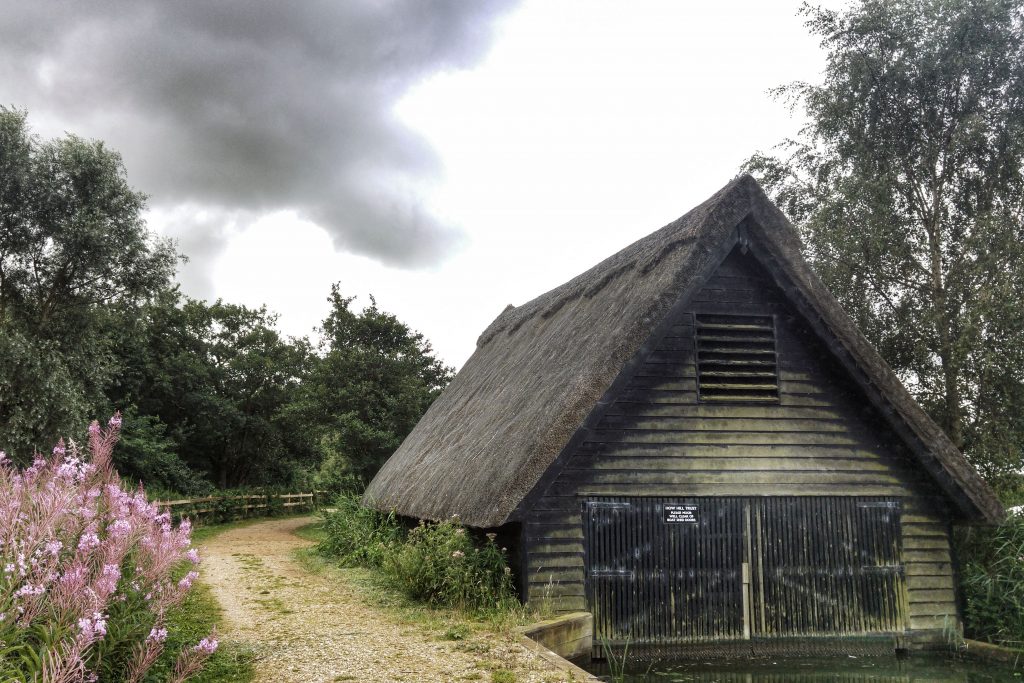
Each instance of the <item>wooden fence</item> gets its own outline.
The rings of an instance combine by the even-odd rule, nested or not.
[[[163,501],[155,501],[156,505],[171,512],[174,517],[179,518],[183,516],[198,517],[214,514],[226,518],[240,518],[270,514],[276,511],[297,511],[303,508],[311,510],[317,507],[324,491],[313,491],[305,493],[281,494],[252,494],[248,495],[214,496]]]

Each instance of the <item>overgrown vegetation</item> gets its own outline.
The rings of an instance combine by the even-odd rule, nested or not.
[[[337,559],[342,566],[359,566],[377,569],[383,568],[389,555],[405,541],[406,531],[398,523],[394,515],[386,515],[361,505],[359,495],[352,493],[338,495],[331,510],[322,512],[324,536],[316,548],[322,555]]]
[[[958,555],[961,559],[961,584],[963,588],[965,605],[965,632],[968,637],[1018,648],[1024,647],[1024,515],[1011,514],[1000,526],[992,528],[980,527],[967,527],[957,530],[956,541]]]
[[[324,539],[316,546],[319,552],[338,561],[345,566],[358,566],[376,569],[395,588],[412,599],[428,605],[478,612],[506,610],[519,605],[515,592],[505,549],[497,547],[494,534],[487,534],[478,540],[455,519],[434,523],[421,522],[410,530],[405,529],[394,516],[362,507],[356,494],[339,495],[333,510],[324,513]]]

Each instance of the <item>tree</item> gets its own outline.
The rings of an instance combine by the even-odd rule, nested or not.
[[[829,54],[823,84],[794,83],[776,91],[804,110],[809,120],[798,139],[785,142],[783,157],[757,154],[745,164],[801,230],[809,260],[871,340],[949,435],[995,482],[1021,469],[1024,441],[1024,324],[1020,303],[1024,298],[1024,177],[1024,47],[1021,3],[1007,0],[863,0],[842,13],[804,5],[801,11]]]
[[[434,356],[430,343],[391,314],[381,311],[371,296],[369,306],[358,312],[352,310],[353,297],[342,297],[338,285],[333,285],[329,299],[331,310],[321,329],[320,355],[312,362],[294,411],[301,422],[309,426],[315,443],[328,467],[345,469],[348,474],[365,484],[402,442],[432,402],[451,379],[453,371]],[[337,478],[338,472],[329,472],[329,478]]]
[[[314,455],[302,426],[289,418],[286,409],[293,402],[310,352],[305,339],[286,340],[274,329],[276,317],[264,308],[254,309],[217,301],[211,304],[182,297],[176,290],[161,295],[141,310],[141,315],[122,330],[116,350],[124,369],[109,391],[113,403],[127,407],[123,468],[137,476],[157,476],[145,482],[179,490],[196,487],[152,441],[158,436],[172,444],[162,451],[174,452],[194,471],[221,487],[271,484],[292,485],[297,470],[312,469]],[[150,443],[143,448],[143,437]]]
[[[59,435],[87,422],[86,413],[103,401],[104,387],[117,370],[109,349],[110,331],[116,322],[169,284],[178,257],[169,242],[156,240],[147,230],[142,216],[146,197],[129,186],[120,156],[97,141],[87,141],[72,135],[45,142],[29,132],[26,113],[0,107],[0,429],[5,445],[26,457],[30,448],[50,443]]]

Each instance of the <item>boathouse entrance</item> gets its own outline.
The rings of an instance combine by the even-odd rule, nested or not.
[[[907,602],[901,553],[900,500],[876,497],[602,497],[583,500],[586,601],[594,616],[594,647],[661,647],[701,643],[783,639],[793,637],[895,636],[905,631]]]

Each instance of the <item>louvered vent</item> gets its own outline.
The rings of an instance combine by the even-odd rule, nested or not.
[[[774,320],[772,316],[753,316],[706,314],[696,314],[697,379],[698,394],[701,401],[716,402],[778,402],[779,396]]]

